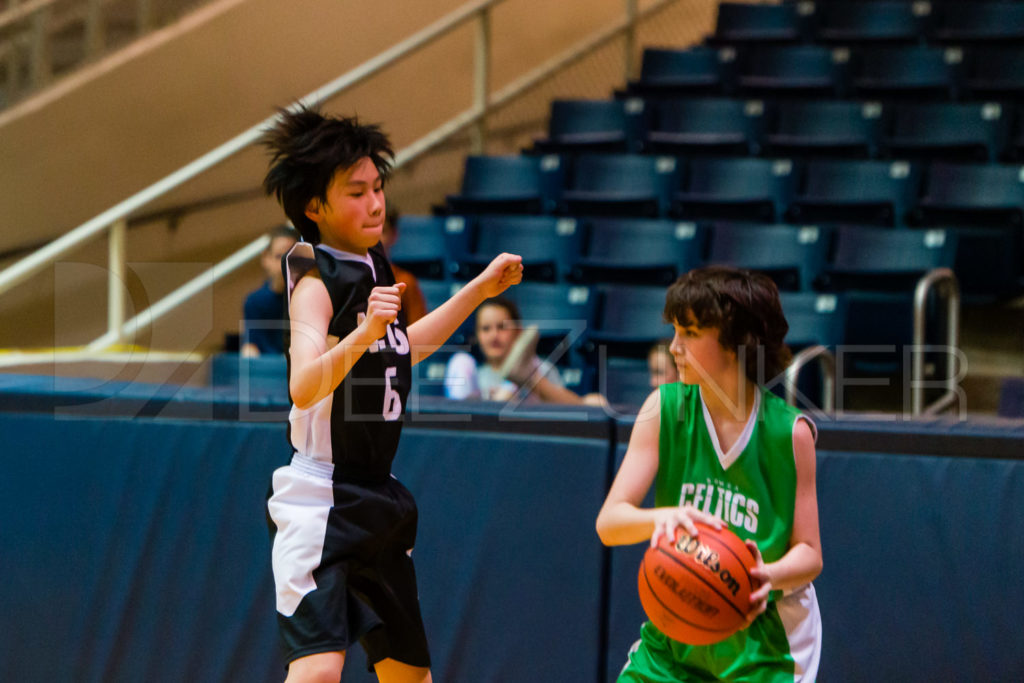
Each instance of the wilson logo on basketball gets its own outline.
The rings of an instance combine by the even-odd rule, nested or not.
[[[740,587],[740,582],[726,569],[721,566],[719,553],[702,543],[695,537],[683,532],[678,538],[674,546],[679,553],[692,557],[698,565],[714,575],[720,582],[722,587],[736,597]]]

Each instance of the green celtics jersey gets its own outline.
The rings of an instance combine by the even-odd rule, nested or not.
[[[766,562],[776,561],[787,552],[792,531],[796,491],[796,473],[792,434],[800,412],[769,392],[759,389],[753,411],[741,436],[728,452],[723,452],[697,385],[665,384],[660,390],[659,466],[655,484],[655,503],[657,507],[689,504],[718,517],[741,538],[755,540]],[[820,618],[811,584],[785,595],[773,590],[767,609],[751,626],[716,644],[692,647],[669,638],[649,622],[643,625],[640,641],[618,681],[659,682],[702,680],[783,681],[813,680],[816,674],[820,643]]]

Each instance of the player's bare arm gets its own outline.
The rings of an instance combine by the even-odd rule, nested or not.
[[[300,409],[308,408],[332,393],[371,344],[385,335],[387,324],[394,322],[400,309],[400,297],[404,284],[374,288],[369,298],[366,317],[356,329],[339,342],[332,343],[327,333],[333,309],[328,292],[319,277],[309,275],[302,278],[293,290],[290,307],[291,329],[291,371],[289,390],[295,406]]]
[[[796,492],[793,527],[789,549],[779,560],[764,565],[760,579],[770,582],[773,590],[787,590],[802,586],[817,577],[823,568],[819,528],[815,478],[816,458],[813,434],[805,420],[798,420],[794,428],[793,439],[796,470]]]
[[[499,295],[511,286],[521,282],[523,270],[521,256],[504,253],[495,257],[483,272],[468,283],[442,305],[408,327],[407,333],[413,350],[412,359],[413,364],[423,360],[440,347],[484,300]]]

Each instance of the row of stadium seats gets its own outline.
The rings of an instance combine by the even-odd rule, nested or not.
[[[580,393],[600,391],[614,403],[638,402],[648,392],[645,357],[652,345],[672,337],[672,328],[662,320],[665,291],[663,286],[593,286],[526,282],[506,292],[519,306],[525,323],[538,325],[541,336],[537,352],[558,365],[567,386]],[[903,350],[913,339],[913,293],[853,291],[829,293],[783,292],[780,297],[789,326],[786,343],[795,351],[820,344],[834,353],[842,347],[844,376],[902,372],[905,361]],[[443,348],[413,369],[418,394],[442,395],[446,362],[454,352],[472,347],[472,320],[463,325]],[[457,283],[425,283],[428,297],[439,301],[448,297]]]
[[[401,238],[392,250],[391,260],[422,278],[426,287],[430,280],[441,281],[436,290],[443,293],[449,282],[465,281],[479,273],[496,253],[511,252],[522,254],[526,281],[587,284],[614,283],[666,286],[690,268],[710,263],[727,264],[759,270],[771,276],[783,291],[862,289],[908,291],[923,273],[936,268],[951,268],[957,276],[966,295],[979,300],[1001,298],[1021,291],[1021,241],[1017,231],[978,228],[909,230],[854,226],[677,222],[666,219],[561,218],[548,216],[456,216],[442,217],[406,215],[400,219]]]
[[[648,153],[690,155],[790,156],[800,158],[869,158],[964,161],[1024,160],[1024,107],[997,103],[885,103],[873,101],[808,100],[804,101],[701,97],[646,100],[639,98],[620,100],[556,100],[551,103],[547,137],[535,141],[531,153]]]
[[[708,38],[708,43],[766,43],[789,42],[847,43],[856,42],[885,43],[902,42],[957,43],[1024,40],[1024,2],[953,0],[917,0],[868,2],[843,0],[816,2],[803,1],[778,5],[724,2],[719,5],[714,33]]]
[[[972,225],[1019,228],[1024,222],[1024,167],[1007,164],[963,164],[868,160],[796,160],[746,157],[689,158],[659,155],[585,153],[576,155],[467,156],[460,193],[448,196],[441,212],[451,214],[546,214],[580,216],[672,217],[690,220],[729,220],[867,223],[881,225]]]
[[[640,78],[629,82],[621,95],[666,96],[713,94],[780,97],[845,98],[896,100],[1019,100],[1024,94],[1024,46],[1019,44],[945,47],[929,45],[850,47],[851,46],[799,45],[719,46],[703,45],[686,49],[646,48],[643,54]]]

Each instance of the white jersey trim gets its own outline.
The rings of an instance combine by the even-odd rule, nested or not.
[[[738,438],[727,453],[723,453],[715,428],[706,403],[698,390],[700,396],[702,411],[706,428],[710,436],[714,450],[723,469],[728,469],[736,460],[749,443],[756,424],[761,402],[761,391],[755,391],[754,405],[743,430]]]

